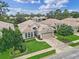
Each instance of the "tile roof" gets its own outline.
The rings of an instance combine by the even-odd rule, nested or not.
[[[31,24],[32,26],[35,22],[31,20],[27,20],[29,21],[26,21],[22,23],[18,24],[19,28],[21,32],[27,32],[32,31],[31,26]]]
[[[10,23],[5,23],[7,22],[0,21],[0,29],[1,29],[5,28],[8,29],[10,28],[14,30],[14,25]]]
[[[29,20],[22,23],[18,24],[20,31],[26,33],[24,32],[29,32],[34,30],[31,28],[35,27],[33,26],[38,27],[38,31],[44,31],[45,33],[45,29],[47,32],[48,30],[51,31],[47,28],[51,28],[48,26],[55,26],[57,24],[65,24],[73,26],[79,26],[79,18],[67,18],[62,20],[52,19],[48,19],[40,22],[36,22],[33,20]]]
[[[43,24],[49,25],[50,26],[54,26],[56,24],[60,23],[60,21],[56,19],[47,19],[47,20],[40,22]]]

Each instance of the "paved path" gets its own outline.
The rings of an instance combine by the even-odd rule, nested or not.
[[[79,33],[75,33],[75,35],[79,36]]]
[[[49,49],[46,49],[39,51],[32,53],[31,53],[27,55],[24,55],[13,59],[24,59],[37,55],[50,51],[55,49],[51,48],[47,48]]]

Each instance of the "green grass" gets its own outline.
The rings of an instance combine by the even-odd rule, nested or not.
[[[24,54],[27,54],[38,51],[48,48],[52,47],[45,42],[39,42],[34,39],[31,39],[25,42],[26,48],[27,51],[24,53],[15,54],[14,58],[15,57],[16,57],[20,56]],[[1,53],[0,55],[0,59],[11,59],[11,57],[9,51],[10,53],[10,49],[8,52]]]
[[[26,48],[28,49],[28,53],[34,52],[48,48],[52,47],[50,46],[45,42],[39,42],[33,39],[34,40],[26,41]]]
[[[45,49],[52,47],[45,42],[39,42],[37,41],[33,38],[26,40],[25,44],[26,46],[26,51],[23,53],[18,54],[13,57],[18,57],[24,55],[29,54],[33,52],[39,51]]]
[[[73,47],[74,47],[79,45],[79,41],[78,43],[76,43],[68,44]]]
[[[55,54],[55,50],[51,50],[53,51],[49,51],[45,53],[34,56],[33,56],[27,59],[39,59],[50,55]]]
[[[0,53],[0,59],[12,59],[9,53],[10,52],[3,52],[5,53]]]
[[[57,35],[57,39],[64,42],[73,42],[71,41],[79,40],[79,36],[75,35],[65,36]]]

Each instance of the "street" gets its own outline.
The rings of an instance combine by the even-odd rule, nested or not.
[[[44,59],[79,59],[79,49],[73,49],[73,50],[66,52],[60,53],[54,56],[51,56]]]

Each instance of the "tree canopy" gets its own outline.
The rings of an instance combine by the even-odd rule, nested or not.
[[[71,26],[70,26],[63,24],[62,25],[58,25],[56,30],[56,34],[58,34],[64,36],[73,35],[74,31]]]
[[[49,18],[53,18],[61,20],[65,18],[71,17],[75,18],[79,18],[79,12],[75,11],[77,12],[72,12],[74,11],[70,12],[66,9],[63,11],[60,9],[58,9],[54,11],[50,11],[49,14],[48,12],[46,16]]]
[[[0,39],[0,52],[3,52],[7,50],[8,49],[13,48],[15,50],[20,50],[21,52],[25,51],[26,48],[23,46],[23,39],[21,34],[19,30],[17,28],[14,32],[12,29],[7,30],[9,29],[3,29],[2,32],[3,37]]]
[[[1,15],[5,14],[8,10],[8,7],[7,9],[8,5],[8,4],[3,1],[0,1],[0,15]]]

